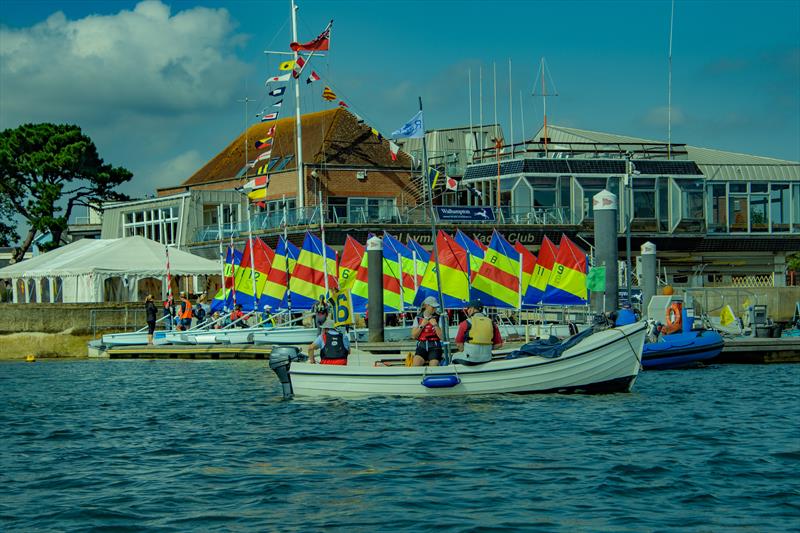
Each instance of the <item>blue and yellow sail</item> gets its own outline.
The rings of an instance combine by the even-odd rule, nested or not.
[[[401,281],[400,287],[402,295],[402,308],[412,308],[416,291],[416,286],[414,278],[414,266],[413,261],[414,255],[411,250],[394,237],[387,232],[384,232],[384,256],[391,261],[396,262],[400,273]],[[387,248],[389,251],[387,255]]]
[[[584,305],[588,303],[588,294],[586,285],[587,269],[587,262],[586,253],[566,236],[562,235],[550,277],[542,299],[543,303],[561,305]]]
[[[223,280],[222,287],[214,297],[210,306],[212,312],[224,312],[233,308],[233,291],[231,290],[234,286],[234,270],[241,264],[242,252],[237,250],[232,246],[228,246],[223,268]]]
[[[523,308],[530,308],[538,306],[542,303],[542,299],[549,280],[558,250],[556,245],[545,236],[543,239],[535,265],[527,286],[523,295]]]
[[[324,251],[321,240],[310,232],[306,232],[303,244],[289,283],[289,287],[292,309],[301,310],[310,310],[319,297],[325,295],[328,289],[337,289],[337,257],[335,251],[326,245]],[[326,288],[326,272],[327,274],[327,290]]]
[[[520,309],[520,292],[521,262],[520,254],[500,233],[495,230],[490,243],[485,253],[479,270],[472,280],[471,289],[471,298],[480,299],[484,306],[511,309]]]
[[[401,276],[400,263],[397,253],[386,245],[384,240],[382,267],[382,281],[384,312],[391,313],[401,312],[403,308],[401,297]],[[356,273],[356,277],[351,290],[351,297],[354,312],[365,312],[367,308],[367,301],[369,297],[368,278],[368,254],[365,253]],[[374,238],[374,234],[369,234],[368,238]]]
[[[295,258],[298,253],[296,247],[281,236],[278,242],[272,264],[272,267],[268,273],[262,298],[262,302],[274,309],[286,309],[288,306],[286,298],[289,277],[292,269],[289,263],[290,251],[293,247]]]
[[[470,280],[474,280],[479,271],[484,258],[484,248],[477,244],[476,241],[470,238],[459,229],[458,229],[454,238],[457,243],[467,252],[469,260],[468,264],[469,268]]]
[[[243,311],[252,311],[257,308],[262,310],[264,305],[261,301],[268,274],[271,268],[274,257],[274,251],[259,238],[252,238],[252,240],[245,243],[241,263],[239,267],[235,269],[234,296],[236,304],[242,306]]]
[[[447,309],[460,309],[467,305],[469,298],[469,271],[467,251],[460,247],[451,236],[440,230],[436,240],[439,256],[439,269],[442,286],[443,307]],[[429,262],[414,301],[415,306],[420,306],[425,297],[434,296],[439,300],[439,296],[436,265],[433,257]]]

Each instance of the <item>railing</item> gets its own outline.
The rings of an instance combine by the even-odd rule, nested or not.
[[[352,208],[344,215],[334,209],[327,209],[325,215],[325,224],[370,224],[374,225],[397,224],[430,224],[430,212],[428,204],[420,204],[414,207],[378,207],[364,207]],[[497,220],[473,220],[470,224],[511,224],[536,226],[570,224],[569,209],[560,207],[534,208],[505,206],[500,208],[493,208]],[[251,221],[253,232],[259,232],[280,228],[285,224],[290,227],[320,225],[320,210],[315,206],[288,210],[285,216],[281,211],[267,213],[263,212],[253,215]],[[196,231],[195,242],[203,242],[240,237],[247,234],[247,221],[224,224],[221,229],[216,225],[203,226]],[[464,207],[462,206],[434,206],[438,207]]]
[[[136,331],[147,326],[146,321],[145,310],[141,308],[130,309],[125,307],[124,309],[90,309],[89,326],[92,332],[92,336],[96,337],[98,331]]]

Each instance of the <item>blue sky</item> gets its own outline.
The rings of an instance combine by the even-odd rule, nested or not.
[[[301,97],[305,111],[326,109],[318,93],[329,82],[341,98],[382,132],[390,133],[415,112],[418,95],[424,98],[427,129],[469,124],[467,72],[472,70],[474,122],[478,121],[478,69],[484,72],[484,123],[493,121],[491,65],[497,63],[498,117],[509,139],[508,62],[511,58],[515,141],[521,138],[522,112],[528,137],[542,125],[542,99],[531,96],[540,58],[545,56],[558,96],[548,100],[548,120],[552,124],[666,140],[667,70],[670,2],[457,2],[453,1],[371,2],[298,0],[300,41],[313,39],[331,18],[335,19],[330,54],[311,63],[324,78]],[[60,2],[5,0],[0,4],[0,128],[41,121],[78,123],[95,140],[105,160],[131,169],[136,176],[125,192],[139,196],[179,183],[226,146],[245,127],[244,107],[236,101],[246,95],[252,99],[246,119],[252,122],[265,101],[264,79],[277,73],[278,58],[265,56],[264,49],[285,49],[290,39],[289,1],[105,1]],[[676,1],[673,43],[673,142],[800,161],[800,2],[796,1]]]

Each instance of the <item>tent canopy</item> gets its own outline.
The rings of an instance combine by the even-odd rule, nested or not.
[[[107,273],[119,275],[135,275],[139,277],[164,277],[166,273],[165,245],[140,236],[133,236],[119,239],[81,239],[52,251],[0,269],[0,278],[16,278],[64,276],[78,276],[90,273]],[[205,275],[218,274],[220,270],[219,262],[206,259],[171,247],[169,253],[171,275]]]
[[[136,301],[139,282],[148,278],[164,279],[167,272],[165,246],[159,243],[140,236],[133,236],[119,239],[82,239],[52,251],[0,269],[0,279],[15,279],[15,301],[50,301],[77,302]],[[171,247],[169,251],[170,272],[172,276],[194,276],[220,274],[220,263],[200,257]],[[19,280],[26,280],[21,286]],[[46,291],[47,297],[41,297]]]

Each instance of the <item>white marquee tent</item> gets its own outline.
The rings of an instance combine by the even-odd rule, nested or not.
[[[45,302],[70,302],[135,301],[141,299],[142,293],[151,292],[158,298],[164,296],[167,272],[165,246],[159,243],[139,236],[114,239],[81,239],[52,251],[0,269],[0,279],[12,280],[14,303]],[[171,247],[169,253],[170,273],[173,278],[177,276],[192,276],[196,288],[199,276],[220,274],[220,263],[200,257]]]

